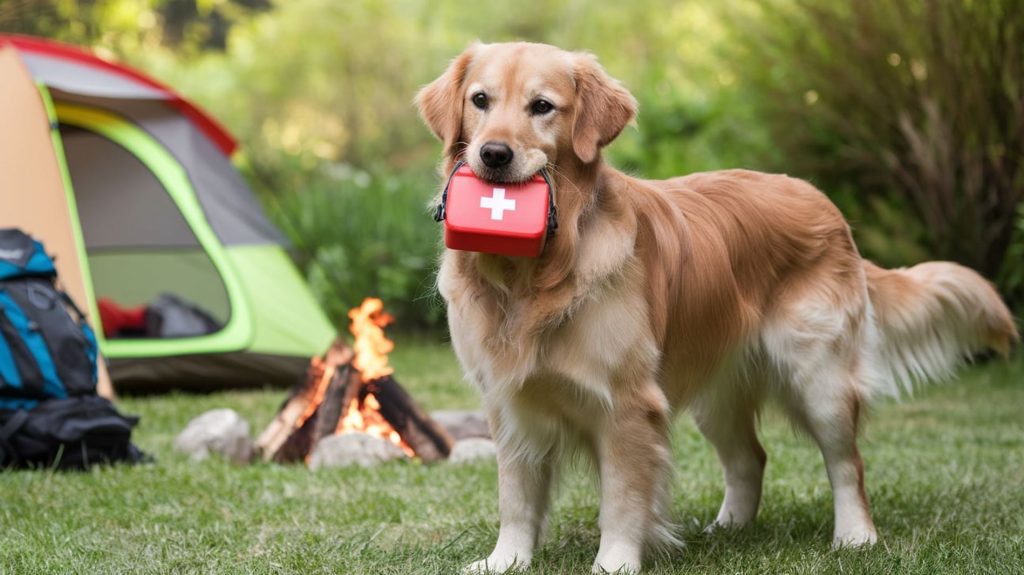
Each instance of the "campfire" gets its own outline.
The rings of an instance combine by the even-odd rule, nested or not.
[[[340,338],[323,357],[312,359],[304,380],[293,387],[275,418],[258,439],[257,444],[265,460],[281,462],[308,462],[318,442],[328,436],[347,433],[365,433],[395,444],[409,457],[415,457],[427,462],[447,458],[453,442],[447,431],[420,408],[392,376],[394,370],[388,364],[388,356],[395,344],[385,336],[383,328],[393,322],[393,317],[385,312],[381,300],[368,297],[360,307],[349,311],[350,330],[355,339],[351,348]]]

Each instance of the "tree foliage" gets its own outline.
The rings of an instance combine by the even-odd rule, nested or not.
[[[845,190],[862,205],[904,208],[897,219],[884,223],[886,235],[901,237],[910,223],[931,258],[956,260],[995,278],[1008,266],[1024,266],[1023,262],[1006,259],[1017,219],[1016,208],[1024,197],[1024,4],[1013,0],[894,0],[867,2],[832,2],[825,0],[772,0],[733,11],[737,70],[748,79],[746,93],[756,101],[757,115],[782,151],[779,161],[833,190]],[[907,263],[887,252],[873,254],[895,263]]]
[[[1024,263],[1012,261],[1024,248],[1021,215],[1014,215],[1024,187],[1021,165],[1024,136],[1022,4],[1009,0],[831,2],[827,0],[739,0],[728,2],[653,0],[617,1],[539,0],[471,5],[449,0],[0,0],[0,29],[37,34],[86,45],[140,67],[198,101],[244,143],[238,161],[295,247],[295,254],[325,306],[336,316],[367,294],[385,295],[406,325],[434,326],[441,318],[431,286],[439,233],[424,207],[436,189],[437,145],[411,105],[414,93],[472,41],[531,40],[591,52],[638,97],[639,119],[608,151],[614,164],[652,178],[726,167],[772,169],[811,179],[834,198],[851,220],[864,254],[891,266],[932,258],[955,259],[1002,279],[1002,288],[1024,296]]]

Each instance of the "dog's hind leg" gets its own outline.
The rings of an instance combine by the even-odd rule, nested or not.
[[[846,323],[832,316],[833,322],[821,321],[815,333],[802,330],[777,330],[771,340],[775,346],[773,355],[781,371],[780,391],[784,406],[793,420],[810,434],[821,450],[832,489],[835,521],[833,546],[871,545],[877,541],[877,535],[871,517],[865,489],[863,464],[856,442],[863,387],[860,381],[872,364],[869,349],[862,346],[861,334],[855,329],[848,329]]]
[[[870,545],[877,541],[877,533],[871,517],[864,484],[863,462],[857,447],[856,438],[861,399],[848,374],[826,371],[819,372],[812,382],[794,385],[783,394],[785,406],[795,421],[809,432],[821,450],[832,489],[835,521],[833,543],[834,547]]]
[[[601,503],[600,518],[601,538],[599,551],[593,567],[594,573],[636,573],[640,568],[644,546],[677,544],[667,519],[669,499],[668,492],[670,471],[669,418],[667,402],[653,381],[647,389],[630,398],[624,398],[607,416],[609,421],[600,426],[596,444],[601,486]]]
[[[821,450],[832,489],[835,521],[833,546],[871,545],[877,541],[877,534],[871,518],[865,489],[863,463],[856,444],[861,402],[875,363],[865,326],[866,314],[864,293],[850,290],[846,292],[819,292],[789,299],[789,306],[781,307],[762,335],[764,350],[777,371],[780,396],[790,417],[811,435]]]
[[[748,524],[755,519],[761,498],[763,476],[767,458],[764,450],[758,440],[756,430],[756,418],[760,400],[760,390],[748,389],[740,383],[728,382],[718,389],[710,389],[692,406],[692,413],[700,431],[713,445],[721,462],[726,487],[723,501],[714,523],[708,528],[740,526]]]

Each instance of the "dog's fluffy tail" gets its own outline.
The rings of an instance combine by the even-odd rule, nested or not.
[[[972,270],[957,264],[946,262],[928,262],[908,268],[885,270],[865,260],[864,264],[869,296],[873,308],[882,372],[870,391],[896,396],[909,391],[918,383],[945,379],[962,363],[975,353],[989,348],[1006,356],[1018,335],[1013,317],[991,283]]]

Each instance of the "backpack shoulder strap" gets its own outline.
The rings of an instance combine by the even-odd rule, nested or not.
[[[56,287],[56,291],[64,302],[69,307],[77,314],[78,318],[81,322],[87,321],[87,316],[68,294],[58,286]]]

